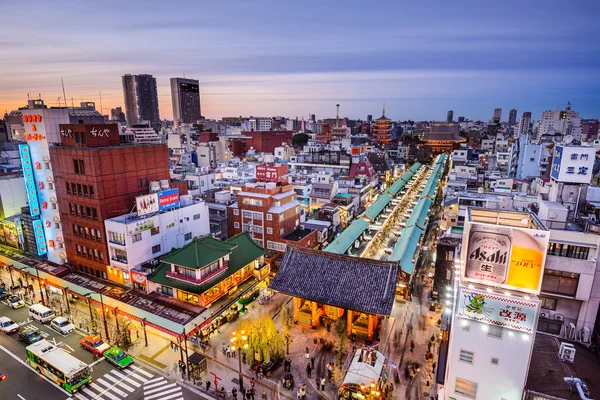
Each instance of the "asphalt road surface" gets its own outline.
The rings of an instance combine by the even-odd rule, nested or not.
[[[7,316],[20,325],[22,329],[29,326],[34,326],[44,333],[45,339],[61,348],[91,366],[92,381],[89,386],[72,396],[50,381],[45,379],[30,368],[25,362],[25,343],[18,340],[18,333],[7,335],[0,332],[0,373],[7,374],[7,380],[0,382],[0,399],[32,400],[36,399],[51,400],[65,400],[69,398],[80,400],[93,400],[97,399],[112,400],[132,399],[159,400],[197,399],[202,397],[159,375],[147,367],[137,364],[121,371],[114,367],[102,358],[95,360],[91,353],[80,347],[79,342],[83,337],[77,331],[65,336],[47,326],[31,320],[28,315],[28,306],[14,310],[4,304],[0,304],[0,316]]]

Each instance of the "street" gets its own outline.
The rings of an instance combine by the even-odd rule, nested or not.
[[[150,369],[137,363],[121,372],[102,358],[95,360],[91,353],[82,348],[78,342],[84,337],[77,331],[65,336],[44,325],[29,319],[27,306],[14,310],[4,304],[0,304],[0,316],[7,316],[20,325],[21,329],[32,326],[40,330],[45,339],[91,366],[92,383],[81,392],[75,394],[74,399],[83,400],[101,399],[112,400],[132,399],[163,400],[197,399],[202,397],[159,375]],[[0,382],[2,386],[2,399],[18,399],[22,400],[41,399],[47,400],[71,398],[70,394],[32,370],[25,362],[25,343],[18,340],[18,333],[8,335],[1,333],[0,338],[1,362],[0,373],[7,374],[7,380]]]

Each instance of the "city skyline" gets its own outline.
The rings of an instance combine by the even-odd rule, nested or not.
[[[441,2],[429,6],[382,3],[377,6],[356,2],[345,5],[263,3],[262,7],[241,3],[236,5],[181,3],[176,7],[158,2],[129,2],[99,9],[91,4],[64,2],[70,13],[45,2],[34,2],[35,12],[6,7],[0,44],[8,51],[0,81],[0,113],[26,105],[28,91],[35,98],[40,92],[48,105],[57,105],[62,93],[61,78],[64,78],[68,102],[95,101],[100,109],[99,90],[102,94],[103,114],[109,114],[111,108],[124,105],[120,76],[127,74],[150,74],[157,78],[160,117],[173,119],[169,79],[182,76],[200,81],[203,114],[210,119],[237,115],[305,117],[313,113],[319,118],[335,116],[335,104],[341,104],[340,115],[365,119],[368,113],[377,118],[385,101],[387,114],[393,120],[444,120],[448,109],[454,110],[454,115],[489,121],[495,108],[533,111],[533,119],[540,119],[542,111],[566,106],[568,100],[583,118],[599,117],[600,101],[599,45],[596,40],[600,33],[594,21],[600,6],[592,1],[580,2],[565,14],[557,1],[545,2],[543,7],[534,3],[510,2],[488,6],[469,1],[460,8]],[[33,26],[45,34],[39,38],[29,33]],[[390,24],[380,22],[390,14]]]

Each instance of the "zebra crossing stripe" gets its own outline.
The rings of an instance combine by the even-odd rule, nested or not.
[[[177,385],[176,383],[172,383],[170,384],[164,385],[160,387],[151,389],[152,390],[147,390],[147,388],[144,388],[144,395],[149,395],[160,391],[169,388],[176,387]]]
[[[146,385],[156,382],[166,379],[163,377],[158,377],[153,379],[152,379],[146,382]]]
[[[146,370],[145,372],[142,368],[139,368],[135,369],[135,372],[138,372],[148,377],[148,379],[153,377],[153,375],[149,373]]]
[[[134,387],[137,388],[141,386],[143,382],[143,380],[141,383],[133,379],[128,376],[123,375],[119,373],[120,374],[116,375],[122,377],[123,381],[125,381],[129,383]],[[116,371],[112,371],[115,373],[116,373]]]
[[[93,399],[96,397],[96,394],[93,392],[88,388],[84,388],[83,391],[85,393]]]
[[[150,400],[165,396],[165,395],[170,394],[172,394],[171,395],[178,391],[177,395],[181,394],[181,387],[176,387],[159,393],[155,393],[149,396],[144,395],[144,399],[146,400]]]
[[[113,382],[117,386],[119,386],[124,389],[130,392],[130,393],[135,391],[135,389],[134,389],[120,381],[120,380],[109,374],[105,374],[103,377]]]
[[[100,386],[94,383],[92,383],[89,385],[101,394],[96,395],[96,397],[105,396],[112,400],[120,400],[119,398],[110,393],[105,389],[104,389]]]
[[[183,396],[182,395],[181,391],[180,393],[176,393],[172,395],[170,395],[166,397],[161,398],[161,400],[168,400],[173,399],[179,396]]]
[[[145,383],[148,379],[145,378],[133,372],[132,372],[127,376],[133,377],[142,382]]]
[[[118,371],[113,369],[113,370],[109,371],[119,378],[122,379],[126,377],[127,376],[123,374]]]
[[[86,397],[81,393],[79,392],[75,394],[75,398],[76,397],[81,400],[88,400],[87,397]]]
[[[95,381],[107,387],[108,389],[113,391],[123,397],[126,397],[127,395],[128,394],[116,388],[114,384],[107,382],[101,378],[100,378]]]
[[[150,384],[146,383],[144,386],[144,390],[146,390],[161,386],[168,382],[163,378],[162,377],[161,381]]]

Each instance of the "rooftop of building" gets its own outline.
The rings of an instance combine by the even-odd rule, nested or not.
[[[157,211],[156,213],[139,216],[137,212],[133,212],[108,219],[105,221],[109,221],[124,224],[130,224],[136,222],[141,221],[155,215],[157,215],[171,212],[175,209],[180,208],[184,208],[204,202],[203,200],[198,198],[194,198],[191,203],[180,202],[180,206],[178,207],[162,211]]]
[[[288,240],[291,241],[296,242],[302,239],[311,234],[313,230],[311,229],[304,229],[298,228],[300,229],[296,229],[283,237],[284,240]]]
[[[574,364],[560,361],[558,354],[560,343],[566,341],[552,336],[538,333],[535,337],[534,345],[526,385],[526,389],[540,393],[566,399],[579,398],[578,394],[573,396],[563,378],[572,377],[581,379],[587,386],[590,392],[590,398],[600,398],[600,360],[597,354],[588,348],[577,343],[572,343],[576,351]]]

